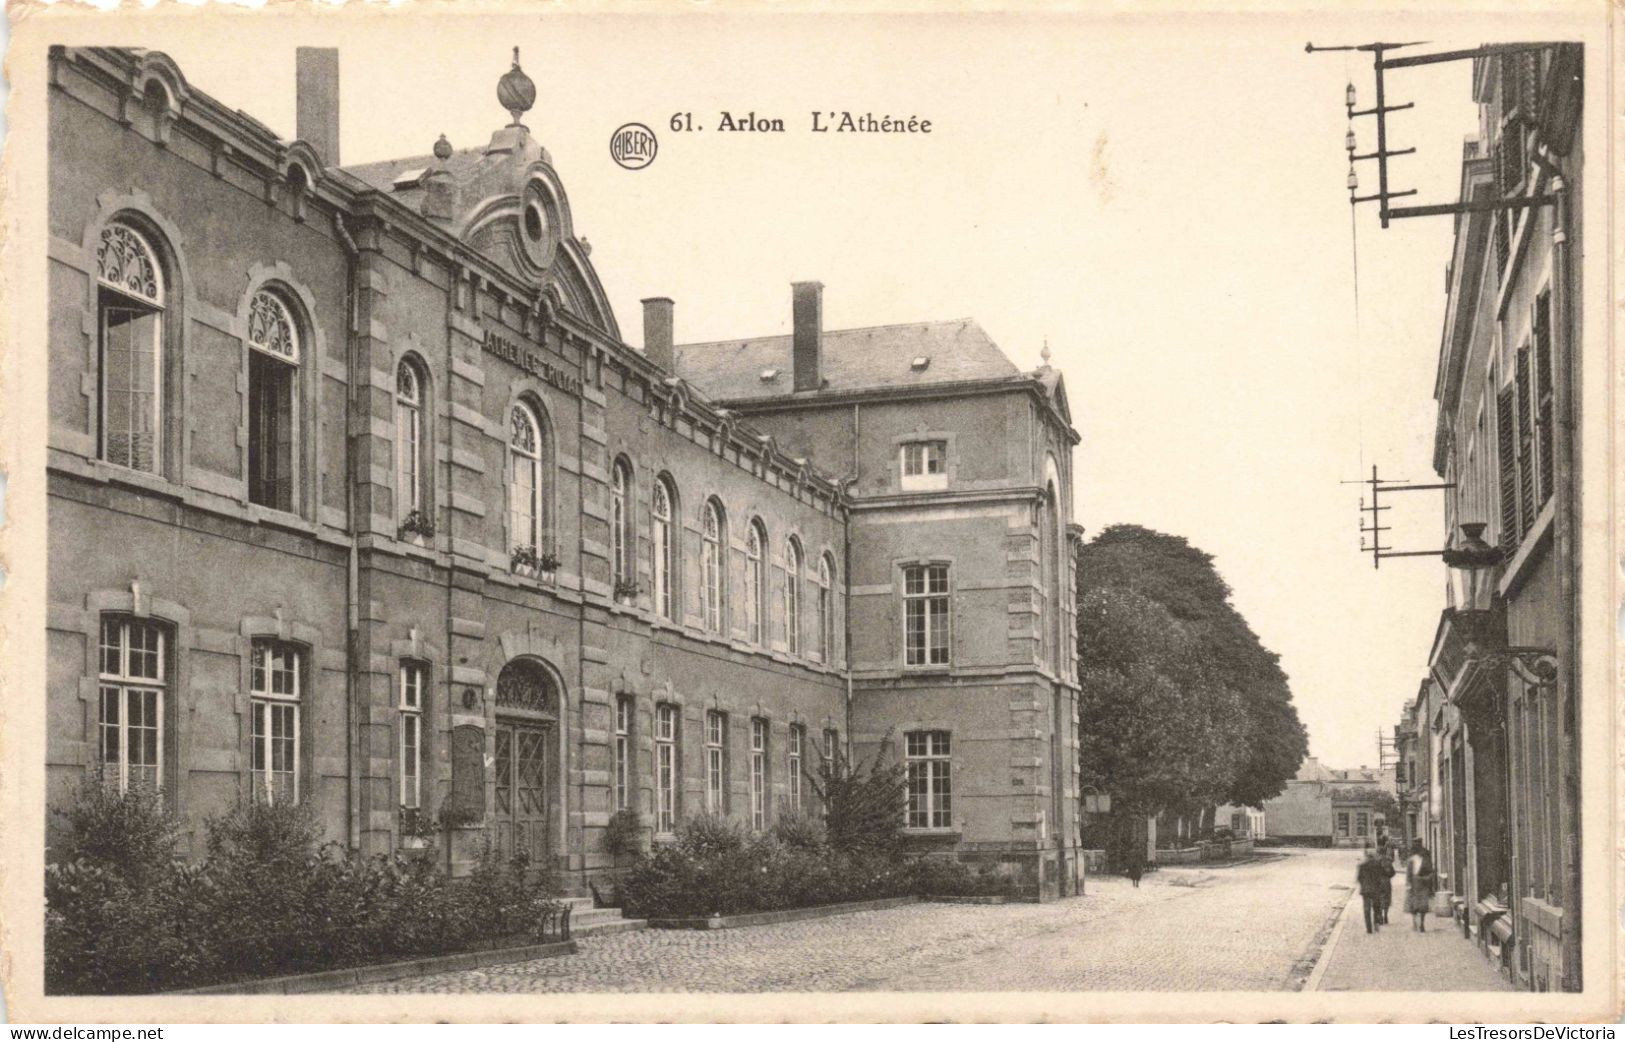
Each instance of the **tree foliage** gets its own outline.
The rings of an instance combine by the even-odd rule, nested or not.
[[[1115,808],[1151,814],[1162,810],[1181,812],[1220,802],[1256,805],[1281,792],[1307,753],[1307,737],[1293,705],[1287,680],[1276,655],[1265,648],[1230,600],[1230,590],[1214,568],[1211,556],[1180,538],[1127,524],[1106,529],[1079,551],[1078,618],[1084,766],[1092,782],[1113,795]]]

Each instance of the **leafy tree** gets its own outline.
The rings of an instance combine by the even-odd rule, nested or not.
[[[1230,601],[1230,590],[1213,566],[1213,558],[1181,538],[1129,524],[1106,529],[1080,551],[1078,575],[1080,679],[1083,685],[1085,764],[1125,810],[1187,812],[1218,801],[1255,805],[1283,791],[1307,753],[1307,737],[1292,703],[1289,684],[1276,655],[1265,647]],[[1157,757],[1156,766],[1136,766],[1138,757]]]

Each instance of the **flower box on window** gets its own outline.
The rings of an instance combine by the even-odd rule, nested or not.
[[[399,827],[402,847],[406,849],[424,849],[432,845],[439,830],[433,817],[421,809],[402,806],[400,810]]]
[[[536,547],[527,545],[514,548],[511,557],[511,568],[517,573],[530,576],[536,576],[556,572],[560,563],[559,558],[551,552],[538,552]]]
[[[435,534],[435,525],[431,516],[425,511],[414,509],[401,522],[398,529],[398,538],[411,541],[422,545],[423,541],[433,538]]]
[[[613,594],[615,601],[630,602],[636,598],[641,591],[638,582],[631,580],[619,580],[614,584]]]

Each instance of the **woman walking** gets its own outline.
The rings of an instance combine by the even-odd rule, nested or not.
[[[1420,840],[1415,839],[1407,863],[1407,881],[1406,910],[1413,916],[1413,929],[1425,933],[1425,920],[1430,908],[1436,885],[1436,875],[1431,857]]]

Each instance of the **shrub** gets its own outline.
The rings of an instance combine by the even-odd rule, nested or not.
[[[503,859],[488,843],[469,879],[450,881],[431,861],[382,854],[365,860],[332,843],[316,847],[317,830],[308,810],[296,807],[244,804],[207,823],[207,858],[193,866],[163,856],[173,850],[174,827],[159,804],[88,788],[66,813],[71,828],[61,849],[69,858],[46,868],[46,981],[50,993],[131,993],[194,986],[240,977],[296,972],[478,947],[522,933],[527,941],[539,934],[544,917],[562,907],[550,899],[556,887],[551,871],[535,871],[524,858]]]
[[[642,849],[643,828],[640,816],[636,810],[626,809],[615,812],[609,819],[602,840],[602,849],[617,861],[623,856],[639,854]]]
[[[827,842],[827,828],[822,820],[797,808],[782,811],[774,822],[770,831],[775,838],[787,847],[804,850],[818,850],[824,848]]]
[[[838,749],[832,759],[820,764],[818,776],[811,785],[827,807],[826,827],[829,846],[845,852],[896,856],[902,848],[904,809],[906,805],[906,764],[892,761],[893,739],[889,731],[872,759],[854,765]]]

